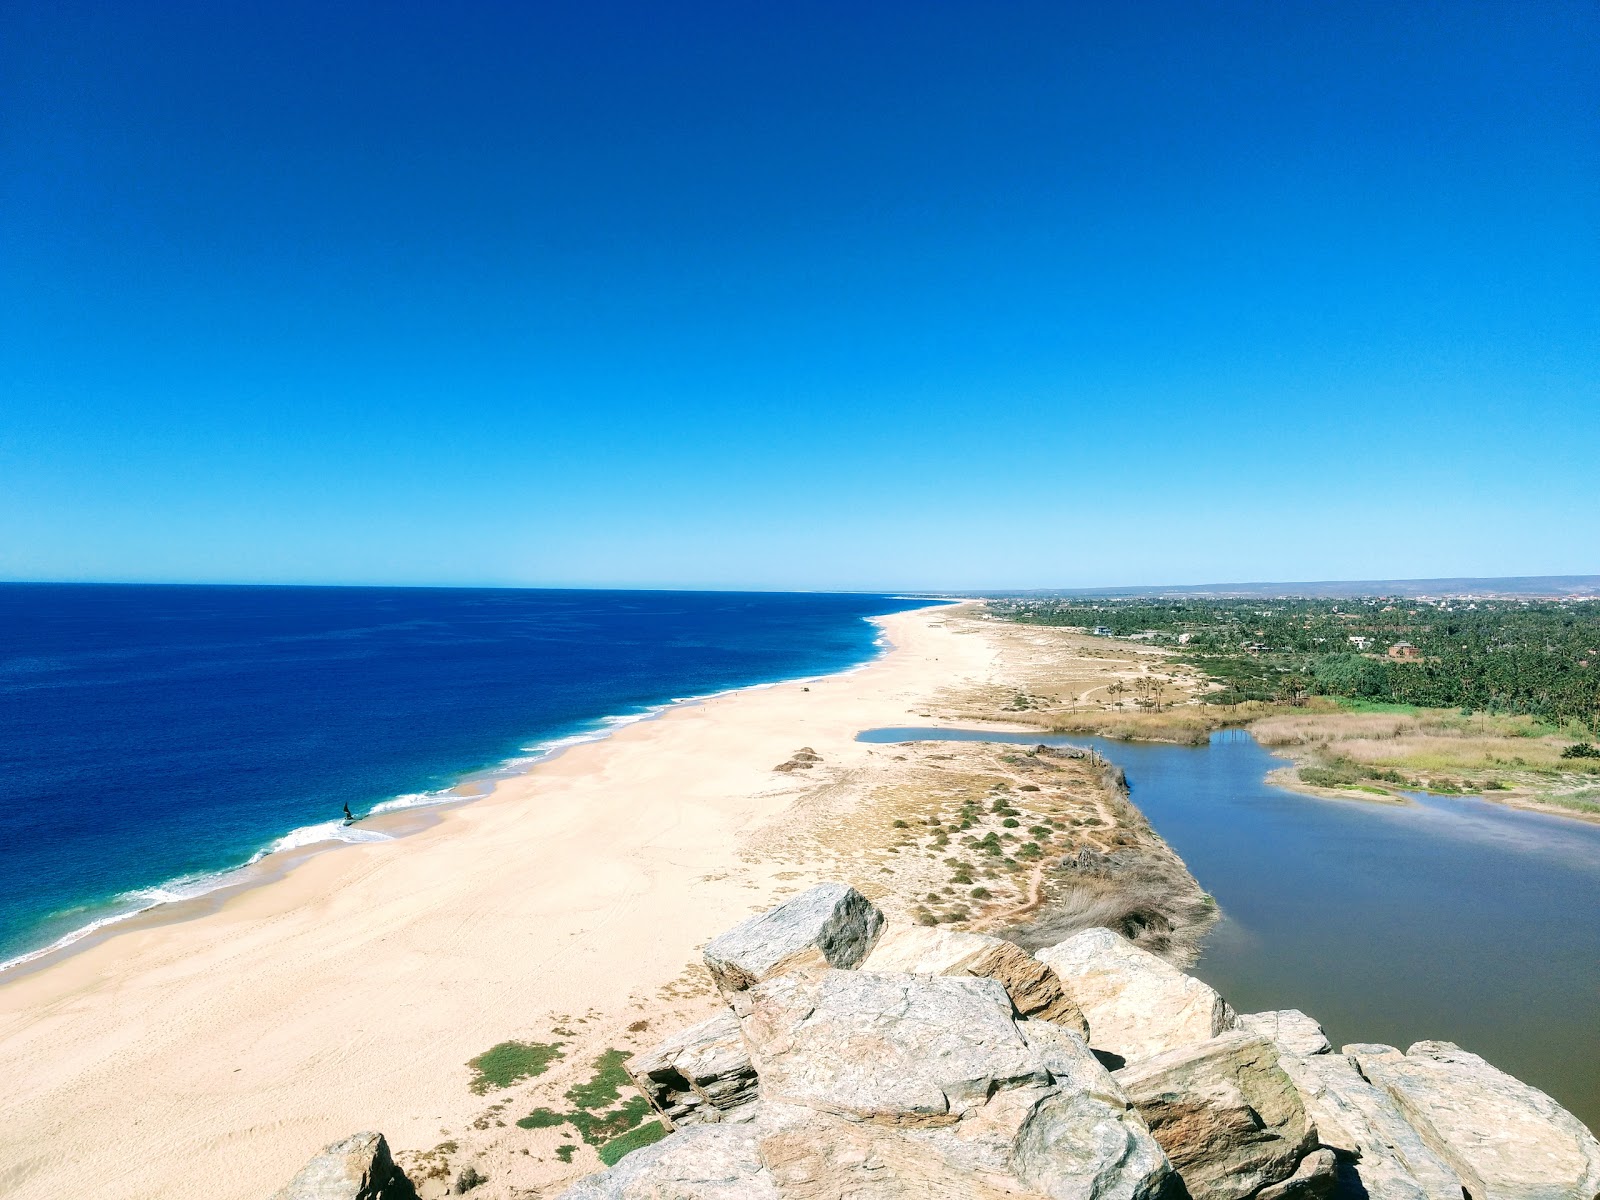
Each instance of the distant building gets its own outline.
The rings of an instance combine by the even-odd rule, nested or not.
[[[1110,628],[1102,625],[1093,628],[1092,633],[1094,636],[1105,637],[1111,636],[1112,632]]]
[[[1189,643],[1193,635],[1189,632],[1184,632],[1179,634],[1177,640],[1179,644],[1184,645]]]
[[[1348,638],[1349,642],[1359,651],[1366,651],[1370,646],[1372,639],[1369,637],[1357,635],[1350,635]]]
[[[1415,646],[1408,642],[1400,641],[1389,647],[1387,654],[1389,658],[1399,660],[1413,660],[1422,658],[1421,652]]]

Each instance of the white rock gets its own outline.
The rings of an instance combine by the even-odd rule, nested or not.
[[[375,1132],[361,1132],[329,1145],[300,1171],[292,1181],[273,1195],[272,1200],[414,1200],[415,1192],[410,1182],[394,1163],[384,1136]]]
[[[1091,1047],[1131,1063],[1206,1040],[1237,1026],[1236,1014],[1212,988],[1105,928],[1084,931],[1056,946],[1037,951],[1034,956],[1053,969],[1088,1021]]]
[[[1339,1185],[1337,1156],[1330,1150],[1320,1149],[1306,1156],[1289,1179],[1262,1189],[1254,1200],[1320,1200],[1331,1195]]]
[[[561,1194],[561,1200],[781,1200],[779,1191],[760,1161],[751,1124],[697,1125],[630,1153],[611,1169],[585,1177]]]
[[[1315,1020],[1299,1010],[1286,1009],[1250,1014],[1243,1014],[1238,1017],[1239,1027],[1274,1041],[1282,1052],[1301,1055],[1317,1055],[1331,1052],[1332,1047],[1322,1028]]]
[[[1051,968],[1012,943],[994,937],[938,927],[893,926],[886,929],[859,968],[863,971],[942,975],[968,975],[991,978],[1001,981],[1019,1015],[1059,1023],[1087,1035],[1088,1027],[1084,1017]]]
[[[655,1048],[631,1057],[624,1065],[635,1085],[673,1128],[696,1123],[751,1119],[758,1094],[758,1082],[738,1020],[730,1010],[671,1036]]]
[[[996,1088],[1049,1081],[1039,1057],[1027,1046],[1011,1017],[1011,1002],[999,982],[984,978],[912,976],[842,971],[781,975],[738,995],[735,1004],[766,1101],[807,1107],[857,1120],[900,1125],[952,1124],[964,1111],[984,1104]]]
[[[1352,1162],[1349,1170],[1371,1196],[1391,1200],[1462,1200],[1461,1178],[1423,1142],[1389,1097],[1361,1075],[1352,1058],[1342,1054],[1321,1054],[1313,1056],[1280,1055],[1280,1064],[1293,1081],[1318,1132],[1320,1144]]]
[[[770,910],[749,919],[709,942],[704,952],[705,963],[723,994],[735,993],[771,977],[797,969],[831,967],[846,969],[855,968],[870,950],[884,922],[881,911],[853,888],[841,883],[826,883],[813,887]]]
[[[1361,1072],[1375,1085],[1387,1092],[1426,1144],[1454,1169],[1473,1200],[1588,1200],[1600,1194],[1600,1143],[1579,1121],[1548,1096],[1447,1041],[1416,1042],[1402,1057],[1356,1055]]]

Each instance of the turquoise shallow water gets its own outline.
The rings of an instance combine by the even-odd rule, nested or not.
[[[1317,799],[1266,784],[1265,773],[1284,764],[1240,731],[1221,732],[1205,747],[926,729],[887,729],[861,735],[874,742],[953,739],[1091,746],[1126,770],[1133,800],[1219,903],[1224,915],[1193,972],[1217,987],[1241,1012],[1294,1007],[1318,1017],[1334,1042],[1377,1041],[1402,1046],[1430,1037],[1455,1041],[1554,1096],[1594,1129],[1600,1127],[1600,825],[1516,810],[1473,798],[1418,796],[1407,805]]]
[[[569,740],[593,737],[676,699],[785,678],[836,672],[874,656],[877,630],[865,618],[926,603],[882,596],[439,589],[0,585],[0,936],[1,961],[159,902],[208,890],[255,855],[331,838],[355,840],[382,835],[339,823],[342,811],[429,803],[466,774],[521,767]]]

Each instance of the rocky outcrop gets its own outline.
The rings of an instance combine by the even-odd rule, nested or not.
[[[883,914],[854,888],[836,882],[816,886],[767,912],[757,915],[708,943],[703,958],[718,987],[727,995],[743,990],[771,977],[808,967],[855,968],[869,952],[883,924]]]
[[[1459,1176],[1424,1143],[1387,1094],[1372,1085],[1358,1070],[1354,1059],[1342,1053],[1307,1056],[1282,1055],[1279,1062],[1296,1086],[1317,1131],[1320,1144],[1346,1164],[1345,1175],[1369,1195],[1390,1200],[1462,1200],[1462,1186]]]
[[[1087,1021],[1052,969],[1016,945],[994,937],[936,927],[906,926],[887,929],[858,969],[862,971],[941,975],[968,975],[995,979],[1003,985],[1018,1015],[1062,1024],[1088,1037]]]
[[[730,1125],[697,1125],[636,1151],[610,1169],[585,1178],[562,1193],[562,1200],[780,1200],[780,1192],[758,1156],[754,1128],[749,1124]]]
[[[1333,1196],[1339,1185],[1339,1172],[1337,1156],[1330,1150],[1320,1149],[1306,1155],[1290,1179],[1266,1187],[1256,1194],[1255,1200],[1321,1200]]]
[[[727,1010],[710,1019],[677,1034],[653,1049],[630,1058],[624,1066],[636,1086],[672,1129],[699,1123],[748,1120],[753,1117],[757,1091],[757,1077],[737,1018]]]
[[[1356,1056],[1357,1067],[1372,1084],[1386,1092],[1423,1142],[1456,1172],[1464,1189],[1475,1200],[1588,1200],[1600,1194],[1600,1141],[1547,1095],[1498,1070],[1478,1056],[1442,1040],[1414,1043],[1403,1056]]]
[[[1277,1048],[1269,1040],[1245,1031],[1235,1031],[1153,1057],[1113,1073],[1182,1178],[1193,1200],[1247,1200],[1268,1186],[1290,1180],[1306,1156],[1317,1148],[1317,1135],[1294,1083],[1280,1066]]]
[[[1236,1016],[1216,992],[1107,930],[1088,930],[1030,959],[992,938],[934,930],[890,930],[874,948],[883,917],[857,891],[835,883],[814,889],[716,939],[706,951],[728,1003],[724,1011],[628,1061],[629,1074],[674,1131],[569,1188],[565,1200],[1287,1200],[1366,1196],[1380,1200],[1591,1200],[1600,1195],[1600,1143],[1556,1102],[1447,1042],[1420,1042],[1409,1049],[1357,1043],[1336,1054],[1313,1019],[1295,1009]],[[362,1134],[328,1148],[273,1200],[403,1200],[414,1195],[377,1134]]]
[[[1092,1048],[1128,1064],[1209,1039],[1238,1025],[1235,1013],[1215,990],[1109,930],[1093,929],[1077,934],[1057,946],[1037,951],[1034,956],[1053,969],[1088,1021]]]
[[[270,1200],[415,1200],[416,1193],[410,1181],[394,1163],[384,1136],[375,1132],[361,1132],[329,1145],[306,1165],[289,1183],[274,1194]]]
[[[1320,1025],[1300,1010],[1287,1009],[1242,1015],[1238,1017],[1239,1028],[1262,1036],[1275,1043],[1284,1053],[1309,1056],[1330,1053],[1331,1045]]]
[[[766,1101],[798,1105],[861,1122],[928,1126],[954,1123],[970,1109],[984,1105],[997,1089],[1048,1082],[1048,1075],[1012,1020],[1010,1001],[1000,983],[987,979],[829,971],[775,978],[737,998],[736,1005]]]

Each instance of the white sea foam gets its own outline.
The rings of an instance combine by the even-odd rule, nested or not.
[[[192,899],[248,880],[247,869],[273,854],[328,842],[365,843],[392,840],[390,835],[333,820],[295,828],[251,855],[242,865],[216,872],[185,876],[119,895],[112,903],[112,911],[61,936],[50,944],[0,962],[0,973],[67,948],[106,927],[119,923],[164,904]],[[738,686],[649,706],[633,713],[611,715],[598,719],[590,728],[521,747],[522,753],[466,778],[488,780],[515,776],[571,747],[601,741],[619,729],[655,718],[675,707],[699,703],[743,692],[785,685],[814,683],[830,677],[858,673],[882,657],[890,643],[881,629],[872,642],[877,652],[867,660],[828,674],[783,679]],[[463,800],[456,787],[434,791],[404,794],[377,803],[369,812],[378,814]]]

